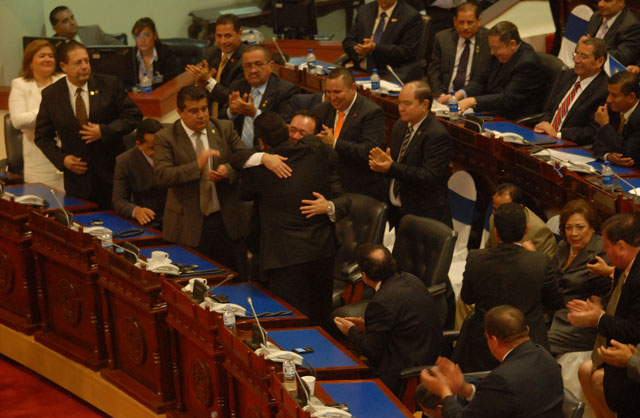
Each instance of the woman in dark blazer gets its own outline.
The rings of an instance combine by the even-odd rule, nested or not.
[[[148,17],[144,17],[136,21],[132,29],[132,33],[136,42],[136,68],[138,75],[138,83],[140,83],[144,74],[150,73],[153,78],[153,86],[154,88],[178,75],[178,71],[176,67],[176,62],[171,48],[167,45],[162,44],[159,40],[154,21]]]

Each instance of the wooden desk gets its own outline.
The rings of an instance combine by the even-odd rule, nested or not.
[[[304,40],[278,40],[278,44],[285,54],[289,54],[290,57],[295,57],[306,56],[309,48],[313,49],[317,59],[331,63],[335,62],[344,52],[341,41],[326,41]],[[272,54],[278,53],[275,45],[272,41],[268,41],[263,44]]]
[[[91,227],[93,221],[102,221],[104,227],[110,229],[113,234],[113,241],[117,243],[128,241],[138,246],[145,245],[152,245],[165,242],[162,239],[162,233],[157,230],[139,225],[137,222],[123,218],[117,215],[112,211],[99,211],[101,212],[83,213],[74,215],[73,221],[86,227]],[[132,233],[137,232],[133,235],[128,236],[127,233]],[[118,234],[124,234],[119,237]]]
[[[161,246],[144,247],[140,249],[140,254],[149,259],[153,251],[163,251],[167,253],[174,264],[179,263],[186,265],[198,265],[191,274],[180,276],[181,281],[189,277],[199,277],[213,280],[214,281],[220,281],[224,279],[230,274],[237,278],[237,273],[215,261],[208,258],[187,247],[176,245],[165,245]]]
[[[168,81],[150,93],[146,93],[128,92],[129,96],[141,110],[145,117],[150,117],[159,118],[167,114],[176,109],[176,100],[178,92],[182,87],[193,84],[192,76],[185,72]]]

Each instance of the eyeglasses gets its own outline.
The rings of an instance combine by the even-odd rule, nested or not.
[[[152,35],[153,34],[145,33],[143,34],[134,35],[136,39],[142,39],[142,38],[146,39],[151,37]]]
[[[591,58],[591,57],[585,54],[574,52],[572,54],[572,58],[574,58],[578,57],[583,60],[587,60]]]
[[[254,63],[246,63],[242,65],[242,68],[246,70],[250,70],[254,67],[259,70],[260,69],[261,69],[267,65],[267,63],[263,62],[256,62]]]

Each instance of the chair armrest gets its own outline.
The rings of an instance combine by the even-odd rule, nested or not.
[[[453,342],[458,340],[460,334],[460,330],[445,330],[447,331],[443,331],[443,336],[446,342]]]
[[[362,281],[362,276],[357,263],[352,263],[345,266],[341,269],[340,274],[339,280],[346,282],[347,284],[354,285]]]
[[[534,126],[541,121],[544,115],[543,113],[540,113],[532,115],[520,119],[516,121],[517,123],[525,125],[529,127],[533,127]]]
[[[334,63],[336,65],[344,67],[350,60],[349,56],[345,53],[338,57]]]
[[[428,290],[432,296],[437,296],[445,293],[446,291],[446,284],[447,283],[443,282],[427,287]]]
[[[481,379],[485,377],[489,374],[491,373],[490,369],[489,371],[485,371],[473,372],[464,373],[464,375],[466,378],[470,378]]]
[[[420,365],[422,366],[417,366],[401,370],[400,375],[401,379],[407,379],[420,376],[419,375],[423,369],[432,367],[434,365]]]

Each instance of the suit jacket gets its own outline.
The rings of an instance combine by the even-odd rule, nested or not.
[[[640,22],[632,11],[625,7],[605,35],[604,40],[611,55],[625,66],[637,63],[640,56]],[[602,23],[603,18],[600,12],[596,11],[591,17],[588,24],[586,34],[595,37]]]
[[[66,193],[81,198],[90,198],[95,176],[103,183],[113,184],[115,157],[124,150],[122,136],[131,132],[142,118],[142,112],[130,98],[117,78],[105,75],[93,74],[88,81],[89,97],[89,121],[100,125],[102,139],[88,144],[80,138],[79,132],[81,128],[72,109],[66,78],[61,79],[43,90],[40,108],[36,122],[35,143],[56,167],[64,173],[64,182]],[[65,157],[70,154],[79,157],[88,164],[88,172],[82,175],[74,174],[65,168],[63,162]],[[56,134],[61,138],[61,149],[56,144]]]
[[[632,157],[635,163],[634,168],[640,168],[640,103],[628,120],[623,129],[622,134],[618,134],[617,130],[620,123],[620,113],[614,112],[608,109],[610,123],[600,128],[597,132],[594,144],[594,152],[597,158],[602,160],[605,154],[613,152],[621,153],[626,157]]]
[[[82,42],[85,46],[104,45],[123,45],[120,41],[113,37],[103,32],[99,25],[88,25],[86,26],[79,26],[77,34]]]
[[[297,88],[294,84],[282,79],[275,74],[271,74],[267,85],[258,107],[261,112],[270,111],[280,113],[282,106],[294,95],[298,92]],[[241,95],[246,93],[250,93],[251,87],[245,79],[242,78],[233,82],[229,87],[229,92],[239,91]],[[242,132],[245,116],[238,114],[233,120],[234,126],[238,135],[242,135]],[[226,118],[227,116],[228,103],[227,102],[224,109],[219,113]],[[257,139],[254,138],[254,145],[257,145]]]
[[[220,76],[220,81],[215,86],[212,91],[208,92],[208,100],[218,102],[220,111],[227,106],[228,97],[232,90],[229,89],[232,83],[244,79],[241,59],[243,51],[247,48],[247,44],[241,43],[236,50],[232,53],[223,70]],[[222,52],[218,45],[214,44],[205,51],[205,59],[208,63],[210,69],[214,68],[218,69],[222,56]]]
[[[382,201],[386,201],[383,176],[370,170],[368,164],[369,151],[375,147],[383,148],[386,136],[384,122],[384,115],[382,109],[370,100],[358,94],[354,103],[345,119],[339,136],[336,142],[335,148],[340,158],[339,175],[346,192],[365,194]],[[313,111],[318,116],[320,123],[333,128],[337,110],[328,102],[322,102]]]
[[[546,226],[545,222],[541,219],[532,211],[527,207],[525,208],[528,229],[523,239],[525,241],[532,241],[537,251],[545,254],[550,258],[554,258],[557,245],[557,242],[551,230]],[[490,218],[490,233],[485,245],[486,248],[495,248],[498,244],[495,235],[494,220],[493,213]]]
[[[327,216],[315,216],[308,218],[300,212],[301,199],[313,199],[312,192],[318,192],[326,196],[332,196],[329,180],[329,167],[328,148],[317,138],[309,136],[298,143],[286,141],[268,151],[288,158],[287,163],[293,170],[292,176],[286,180],[282,180],[263,166],[254,167],[243,171],[240,189],[241,197],[246,200],[254,200],[259,215],[260,235],[260,257],[261,271],[292,266],[334,256],[336,249],[334,225]]]
[[[635,382],[640,382],[640,354],[637,352],[640,352],[640,343],[636,347],[637,353],[631,356],[628,361],[627,368],[627,374],[629,378]]]
[[[488,64],[478,78],[470,81],[464,88],[469,98],[474,96],[477,102],[475,110],[481,112],[487,112],[515,120],[537,113],[542,109],[544,95],[540,94],[546,87],[542,64],[537,54],[529,44],[521,42],[519,47],[507,63],[503,64],[498,61],[496,57],[491,57]]]
[[[197,164],[197,156],[191,141],[178,119],[173,125],[158,132],[154,144],[154,159],[155,179],[159,186],[168,188],[163,221],[163,238],[168,241],[194,247],[199,244],[204,219],[204,215],[200,208],[200,189],[199,185],[201,172]],[[226,164],[229,172],[226,180],[218,181],[215,185],[225,226],[231,238],[237,240],[245,236],[248,228],[249,214],[243,207],[237,192],[237,173],[227,164],[232,153],[246,148],[229,121],[211,119],[206,128],[210,148],[220,151],[220,157],[212,157],[212,167],[216,167],[220,164]]]
[[[155,212],[157,220],[161,220],[165,206],[166,194],[166,188],[160,188],[154,178],[154,170],[145,157],[142,151],[135,147],[121,154],[116,158],[116,162],[114,178],[113,197],[112,201],[114,210],[122,217],[131,218],[134,210],[137,206],[149,208]]]
[[[501,243],[495,248],[469,251],[460,298],[467,304],[475,304],[475,315],[469,319],[467,344],[460,351],[463,358],[455,360],[463,366],[463,371],[478,371],[494,369],[498,362],[489,351],[484,334],[484,315],[493,307],[506,304],[514,306],[522,311],[530,328],[531,341],[548,348],[546,327],[543,316],[544,309],[554,310],[564,307],[564,299],[558,285],[558,272],[553,262],[544,254],[527,250],[516,244]]]
[[[442,341],[442,331],[439,324],[434,300],[420,279],[409,273],[401,272],[385,280],[367,305],[365,313],[366,332],[354,327],[350,328],[348,338],[358,352],[369,359],[372,369],[372,377],[379,377],[397,396],[402,397],[402,386],[399,372],[405,368],[434,363],[440,353]]]
[[[459,418],[510,418],[514,417],[527,418],[560,418],[564,417],[562,406],[563,402],[564,392],[560,367],[549,353],[541,347],[528,340],[514,348],[506,357],[504,361],[482,380],[477,386],[476,393],[468,405],[464,408],[457,402],[454,396],[449,396],[443,400],[443,416]]]
[[[399,194],[402,205],[400,211],[402,215],[409,214],[437,219],[449,225],[451,224],[451,214],[448,206],[447,183],[452,152],[452,140],[447,130],[430,111],[415,133],[406,151],[402,161],[398,163],[398,157],[408,124],[399,120],[395,123],[390,140],[391,155],[394,161],[387,173],[387,177],[399,183]],[[387,198],[389,194],[389,187],[387,187]]]
[[[593,143],[599,126],[594,119],[594,115],[598,107],[604,104],[608,95],[608,75],[602,70],[580,95],[564,118],[561,128],[562,138],[584,146]],[[566,94],[576,84],[577,76],[572,69],[566,69],[559,74],[549,98],[542,121],[552,123],[555,114],[561,105]]]
[[[170,46],[164,44],[156,40],[155,47],[157,55],[157,60],[153,65],[154,75],[163,75],[162,83],[154,83],[154,88],[173,79],[182,72],[178,70],[174,54]],[[136,74],[139,74],[140,61],[136,58],[135,60]]]
[[[414,9],[402,1],[398,1],[392,14],[386,18],[388,22],[380,40],[373,52],[368,55],[365,71],[371,72],[376,67],[380,75],[387,74],[386,65],[391,65],[396,73],[405,81],[409,81],[408,73],[413,73],[413,68],[416,64],[420,41],[423,31],[423,24],[420,14]],[[378,11],[378,5],[376,1],[360,6],[355,21],[349,30],[342,44],[345,52],[356,66],[363,60],[354,50],[355,45],[361,43],[364,38],[373,38],[373,29]]]
[[[428,66],[428,80],[434,95],[444,94],[448,93],[448,88],[452,80],[459,36],[455,28],[451,28],[438,32],[435,36],[435,40],[432,51],[431,59]],[[474,51],[472,51],[470,80],[475,80],[488,64],[491,56],[488,45],[487,37],[488,29],[480,27],[476,34]]]

